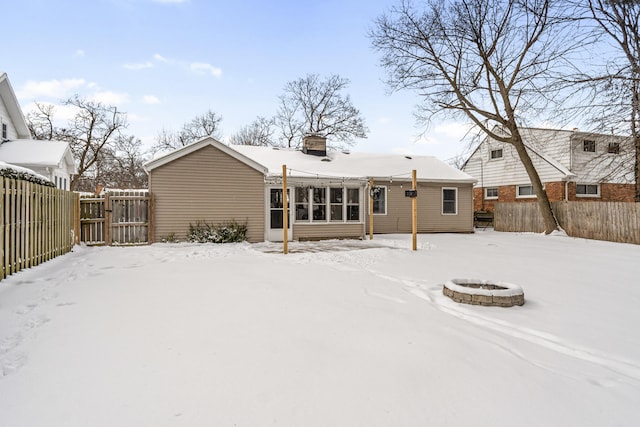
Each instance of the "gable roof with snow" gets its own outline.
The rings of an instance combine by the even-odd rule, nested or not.
[[[0,100],[7,112],[13,128],[14,128],[18,138],[30,138],[30,132],[14,91],[5,72],[0,72]]]
[[[349,179],[366,179],[370,178],[379,179],[411,179],[411,173],[415,168],[418,181],[425,182],[456,182],[475,183],[475,179],[469,175],[451,166],[432,156],[410,156],[390,154],[382,154],[328,150],[326,156],[318,156],[306,154],[299,150],[282,148],[251,146],[243,145],[239,146],[233,145],[232,148],[268,168],[268,175],[275,176],[280,176],[282,172],[282,165],[285,164],[290,171],[290,176],[302,178],[325,177],[339,177]]]
[[[326,157],[306,154],[299,150],[284,148],[241,145],[228,146],[210,137],[206,137],[198,141],[152,160],[144,165],[144,169],[148,172],[183,156],[194,152],[205,146],[210,145],[263,173],[267,177],[278,177],[282,175],[282,166],[286,165],[291,177],[306,178],[383,179],[411,179],[411,172],[415,169],[419,182],[442,182],[475,183],[476,179],[432,156],[412,156],[336,151],[328,149]]]
[[[0,160],[5,162],[22,166],[29,168],[34,167],[46,167],[61,168],[66,170],[72,174],[76,172],[75,163],[68,143],[63,141],[36,140],[26,139],[20,139],[0,143]]]
[[[217,149],[264,174],[269,173],[266,167],[236,151],[219,141],[209,136],[201,139],[191,144],[184,146],[155,158],[143,165],[144,170],[148,173],[154,169],[169,163],[177,159],[197,151],[206,146],[212,146]]]

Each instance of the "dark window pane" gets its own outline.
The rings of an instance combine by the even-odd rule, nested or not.
[[[357,221],[360,219],[359,216],[359,206],[355,205],[351,206],[347,206],[347,220],[350,221]]]
[[[334,221],[341,221],[342,219],[343,210],[342,205],[331,205],[331,220]]]

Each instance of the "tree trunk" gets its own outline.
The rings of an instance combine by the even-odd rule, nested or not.
[[[535,193],[544,223],[545,230],[545,234],[549,234],[560,229],[558,222],[551,208],[550,202],[541,182],[539,175],[536,170],[517,129],[512,129],[512,144],[515,148],[524,167],[529,177]]]

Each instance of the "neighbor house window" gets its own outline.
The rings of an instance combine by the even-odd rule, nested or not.
[[[377,214],[386,215],[387,206],[386,205],[386,196],[387,188],[384,186],[374,186],[371,191],[371,195],[373,199],[373,214]]]
[[[596,151],[596,145],[595,140],[583,140],[583,151],[586,152],[591,152],[595,153]]]
[[[490,151],[490,159],[499,159],[503,157],[503,149],[495,149]]]
[[[296,221],[309,221],[309,187],[295,187],[295,197]]]
[[[489,188],[485,188],[485,199],[498,199],[499,192],[498,187],[487,187]]]
[[[347,188],[347,199],[346,208],[347,216],[346,221],[360,221],[360,212],[359,208],[360,202],[360,188]]]
[[[326,220],[326,210],[327,206],[326,199],[326,188],[322,187],[318,188],[317,187],[312,189],[313,197],[312,199],[313,203],[313,221],[322,221]]]
[[[442,188],[442,214],[457,214],[457,188]]]
[[[2,140],[6,140],[7,138],[7,124],[3,123],[2,124]]]
[[[620,143],[609,143],[607,152],[611,154],[619,154],[620,152]]]
[[[516,197],[519,198],[536,197],[535,194],[534,190],[532,185],[519,185],[518,187],[517,185]]]
[[[343,188],[330,188],[330,217],[331,221],[343,221]]]
[[[600,186],[597,184],[576,184],[576,196],[581,197],[600,197]]]

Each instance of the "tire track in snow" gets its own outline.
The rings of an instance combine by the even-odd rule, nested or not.
[[[403,285],[404,290],[423,300],[432,304],[434,308],[465,321],[490,330],[537,345],[560,354],[594,364],[616,373],[633,382],[640,382],[640,365],[630,360],[621,358],[599,351],[571,344],[552,334],[516,325],[512,323],[482,315],[469,310],[450,300],[441,294],[441,286],[427,288],[412,280],[397,278],[369,270],[373,274],[381,278]],[[523,359],[523,356],[501,346],[500,347]]]

